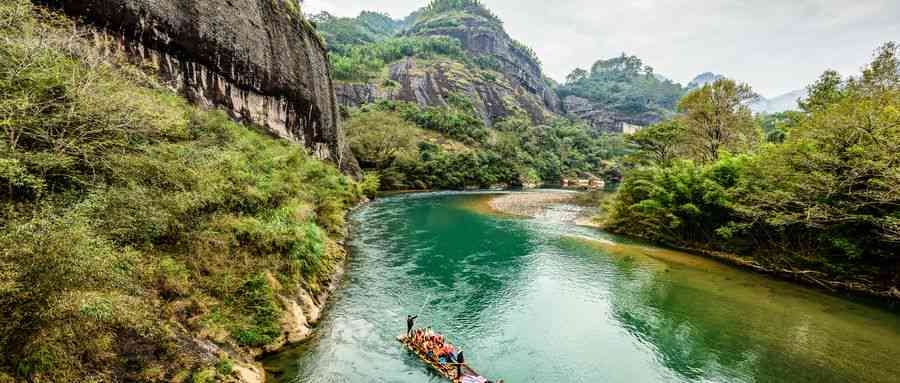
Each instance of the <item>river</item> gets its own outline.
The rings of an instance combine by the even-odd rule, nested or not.
[[[513,382],[900,382],[900,315],[796,285],[736,269],[706,259],[628,241],[591,228],[579,227],[554,218],[520,219],[491,215],[473,207],[488,196],[477,194],[439,193],[397,196],[376,201],[353,215],[354,233],[347,275],[312,339],[263,361],[272,382],[442,382],[422,362],[402,348],[394,338],[405,330],[405,316],[424,307],[417,324],[431,326],[465,349],[468,363],[486,377]]]

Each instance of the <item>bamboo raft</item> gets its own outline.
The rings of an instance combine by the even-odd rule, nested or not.
[[[474,378],[482,376],[466,364],[462,364],[462,376],[457,377],[457,363],[447,363],[443,365],[427,356],[427,354],[417,347],[412,344],[405,335],[400,335],[396,339],[407,348],[411,352],[415,354],[425,363],[440,375],[454,383],[462,383],[465,378],[470,377]],[[501,380],[496,383],[501,383],[504,381]]]

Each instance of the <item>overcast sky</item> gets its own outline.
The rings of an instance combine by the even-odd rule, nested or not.
[[[699,73],[710,71],[749,83],[762,95],[771,97],[804,87],[814,81],[825,69],[835,69],[845,75],[855,74],[868,62],[874,49],[886,41],[900,41],[900,0],[603,0],[481,0],[504,21],[507,32],[513,37],[533,47],[540,57],[549,76],[561,81],[574,67],[589,68],[594,61],[626,53],[638,56],[658,72],[684,85]],[[427,3],[427,0],[305,0],[305,12],[327,11],[339,16],[356,16],[362,9],[385,12],[396,18],[401,18]]]

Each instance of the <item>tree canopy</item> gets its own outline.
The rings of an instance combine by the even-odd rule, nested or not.
[[[621,56],[605,60],[598,60],[589,71],[577,68],[566,77],[566,83],[557,89],[561,97],[575,95],[606,106],[612,110],[631,115],[646,113],[668,116],[674,111],[678,100],[686,92],[680,85],[655,75],[653,68],[644,64],[640,58],[623,54]]]
[[[780,131],[779,138],[766,144],[753,140],[755,133],[744,103],[752,94],[749,89],[723,79],[694,92],[680,102],[685,115],[675,120],[686,125],[687,135],[677,159],[670,161],[649,160],[627,174],[617,197],[611,203],[607,222],[608,228],[679,246],[728,251],[751,257],[758,266],[824,285],[859,286],[877,294],[888,294],[900,277],[900,96],[898,47],[892,42],[880,48],[862,74],[845,80],[837,73],[829,70],[810,89],[810,97],[802,103],[802,111],[758,119],[759,124],[771,124],[770,132]],[[659,125],[631,138],[643,158],[660,159],[660,144],[671,144],[670,125]]]
[[[758,97],[747,84],[740,84],[728,79],[719,79],[687,94],[678,104],[678,110],[683,114],[677,118],[686,126],[687,143],[694,159],[704,162],[711,162],[718,159],[721,151],[726,150],[734,152],[744,151],[758,141],[759,135],[749,104]]]

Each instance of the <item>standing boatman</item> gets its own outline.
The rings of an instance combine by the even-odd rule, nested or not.
[[[457,379],[460,380],[462,379],[461,369],[463,365],[465,362],[463,352],[463,351],[460,347],[458,354],[456,355],[457,369]]]
[[[407,318],[407,336],[408,338],[411,334],[412,329],[414,326],[415,319],[419,316],[414,316],[408,315]]]

